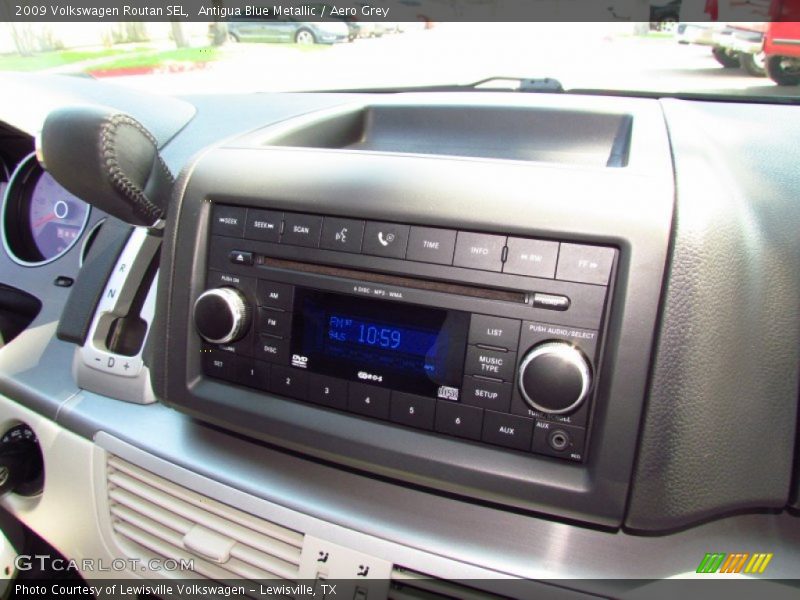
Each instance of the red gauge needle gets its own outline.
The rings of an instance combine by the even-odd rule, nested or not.
[[[56,213],[50,213],[50,214],[46,216],[41,218],[35,222],[33,224],[33,228],[38,228],[50,221],[56,218],[57,218],[55,214]]]

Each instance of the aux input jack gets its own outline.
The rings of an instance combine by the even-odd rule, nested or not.
[[[561,429],[556,429],[549,434],[547,438],[548,445],[555,451],[562,452],[568,449],[571,444],[571,439],[568,433]]]

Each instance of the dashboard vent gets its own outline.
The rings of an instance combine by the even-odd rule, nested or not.
[[[199,575],[214,580],[246,579],[250,580],[273,579],[292,581],[298,580],[303,534],[243,512],[177,485],[113,456],[109,456],[107,467],[109,507],[112,527],[123,547],[133,556],[143,561],[155,558],[192,561],[193,571],[172,573],[172,576],[195,577]]]
[[[442,600],[447,599],[470,600],[501,600],[508,597],[494,594],[453,581],[438,578],[405,568],[396,566],[392,571],[389,595],[389,600]]]

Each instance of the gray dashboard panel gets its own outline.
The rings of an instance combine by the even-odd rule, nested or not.
[[[162,350],[153,363],[154,389],[160,398],[221,425],[328,459],[459,494],[612,526],[621,523],[643,394],[651,344],[672,216],[672,167],[660,109],[654,101],[614,101],[569,97],[525,97],[489,94],[468,97],[444,94],[395,97],[386,103],[448,106],[452,111],[471,104],[632,113],[634,120],[629,165],[620,169],[376,152],[268,147],[269,139],[297,126],[314,126],[314,114],[276,125],[204,154],[183,177],[186,193],[181,188],[174,198],[174,214],[165,233],[158,313],[166,317],[162,341],[153,347]],[[617,282],[619,299],[612,308],[604,369],[589,462],[585,468],[532,459],[353,418],[241,389],[232,394],[219,384],[198,380],[200,345],[189,319],[190,306],[203,284],[209,199],[237,204],[515,234],[613,245],[622,249]]]
[[[796,267],[800,262],[800,170],[800,124],[795,107],[712,104],[663,101],[676,161],[677,202],[673,249],[646,416],[626,524],[637,529],[670,529],[729,511],[761,507],[783,508],[789,496],[794,459],[798,395],[800,278]]]
[[[586,589],[600,594],[603,578],[659,578],[694,572],[704,553],[717,548],[764,548],[775,553],[767,575],[771,578],[797,577],[796,566],[800,560],[800,521],[788,515],[750,515],[723,519],[666,536],[641,536],[598,530],[456,499],[361,475],[282,451],[265,444],[233,436],[159,404],[145,406],[129,404],[82,392],[61,411],[60,424],[85,436],[97,436],[98,443],[114,452],[119,447],[108,442],[109,435],[128,443],[151,456],[189,471],[182,474],[178,468],[158,467],[156,459],[143,464],[173,481],[245,508],[235,489],[299,513],[275,512],[265,516],[296,527],[306,515],[406,546],[505,574],[536,579],[572,579],[570,586],[580,586],[579,579],[593,579],[582,584]],[[609,592],[623,582],[608,581]],[[192,473],[215,483],[206,485]]]

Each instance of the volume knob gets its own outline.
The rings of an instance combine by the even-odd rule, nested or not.
[[[521,362],[518,373],[518,385],[522,397],[531,408],[551,414],[561,414],[571,412],[580,406],[587,396],[591,387],[591,371],[588,361],[580,351],[565,342],[546,342],[531,349]]]
[[[238,290],[228,287],[220,287],[203,292],[194,303],[193,314],[195,326],[200,336],[210,343],[219,344],[231,343],[241,338],[248,330],[250,323],[250,309],[246,299]]]

